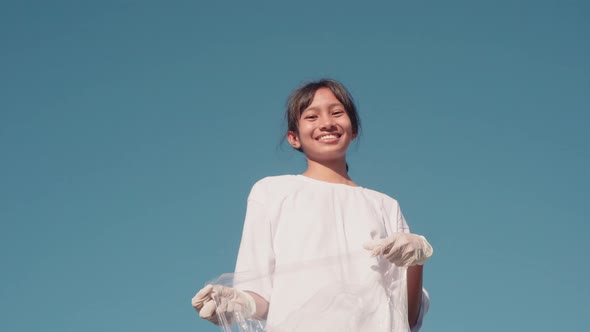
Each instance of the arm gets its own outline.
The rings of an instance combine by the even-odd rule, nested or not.
[[[417,265],[408,267],[407,272],[407,284],[408,306],[408,320],[410,328],[414,328],[417,323],[419,316],[421,306],[422,302],[422,289],[423,267],[422,265]]]
[[[429,307],[429,296],[425,289],[423,289],[423,266],[427,259],[421,259],[421,262],[417,265],[409,266],[407,269],[407,280],[408,314],[408,322],[412,332],[417,332],[421,328],[424,317],[428,311]],[[397,231],[407,233],[411,232],[398,204],[397,205],[397,210],[395,214],[397,218]],[[433,251],[431,246],[424,237],[424,242],[426,242],[426,246],[418,246],[425,249],[420,256],[424,254],[428,257],[432,256]]]
[[[254,299],[256,306],[256,310],[253,316],[255,318],[261,320],[265,320],[267,316],[268,312],[269,304],[264,298],[259,295],[255,293],[250,291],[246,291],[246,293],[250,294]]]
[[[235,269],[234,280],[234,287],[240,288],[253,297],[256,306],[256,310],[253,317],[257,319],[266,319],[269,307],[269,302],[265,299],[269,299],[272,291],[272,273],[274,270],[274,255],[272,234],[273,234],[268,214],[268,195],[266,192],[264,184],[259,182],[253,187],[249,196],[243,231]]]
[[[201,317],[218,325],[227,323],[219,320],[219,316],[223,317],[231,324],[236,313],[240,313],[243,319],[266,319],[269,304],[263,296],[269,297],[272,287],[270,272],[274,262],[274,254],[272,250],[270,235],[270,226],[266,217],[266,209],[260,198],[260,192],[253,189],[249,197],[245,223],[233,280],[233,286],[215,285],[208,285],[199,291],[192,300],[193,306]]]
[[[413,332],[418,331],[422,325],[422,321],[429,307],[429,297],[427,292],[422,288],[423,276],[423,265],[426,261],[433,253],[432,247],[423,236],[411,233],[397,202],[393,201],[393,211],[388,220],[395,220],[395,223],[386,224],[386,229],[389,236],[386,238],[372,240],[364,244],[364,248],[371,251],[372,256],[382,255],[391,263],[399,267],[407,267],[406,276],[408,319],[409,325]]]

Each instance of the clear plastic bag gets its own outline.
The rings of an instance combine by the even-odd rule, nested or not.
[[[222,285],[256,292],[256,285],[268,284],[273,285],[269,298],[270,307],[268,321],[245,319],[236,314],[231,317],[217,314],[222,332],[328,332],[332,331],[347,332],[371,331],[376,332],[410,332],[407,317],[406,269],[394,266],[384,259],[371,257],[365,252],[361,252],[279,266],[268,272],[244,272],[224,274],[208,283]],[[219,305],[218,299],[214,298]]]

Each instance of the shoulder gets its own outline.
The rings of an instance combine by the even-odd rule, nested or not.
[[[297,176],[293,175],[278,175],[276,176],[270,176],[263,178],[259,180],[253,185],[253,189],[255,188],[257,189],[279,187],[287,185],[297,183]]]
[[[399,204],[397,200],[388,195],[384,193],[379,192],[375,190],[367,189],[367,193],[370,193],[374,198],[380,202],[381,209],[383,216],[386,221],[386,225],[388,232],[409,232],[409,227],[404,217]]]
[[[381,203],[384,208],[397,208],[399,206],[398,201],[392,197],[384,193],[380,192],[376,190],[365,188],[365,191],[367,195],[371,197],[375,200]]]
[[[261,179],[256,182],[252,187],[250,194],[250,198],[257,198],[261,199],[264,198],[275,197],[280,194],[284,192],[288,192],[293,189],[294,186],[297,186],[298,181],[297,176],[293,175],[280,175],[276,176],[269,176]]]

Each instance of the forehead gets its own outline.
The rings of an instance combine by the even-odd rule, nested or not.
[[[303,111],[320,107],[324,107],[329,106],[327,107],[344,106],[340,101],[329,88],[320,88],[315,92],[312,100],[308,107],[303,110]]]

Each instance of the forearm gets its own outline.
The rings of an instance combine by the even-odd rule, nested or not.
[[[408,306],[408,320],[410,327],[414,327],[416,325],[419,315],[421,306],[422,298],[423,270],[423,265],[417,265],[408,267],[407,272],[407,284]]]
[[[254,292],[246,291],[249,294],[253,297],[256,305],[256,311],[254,315],[253,314],[253,318],[257,319],[262,320],[266,319],[268,313],[269,303],[262,297]]]

